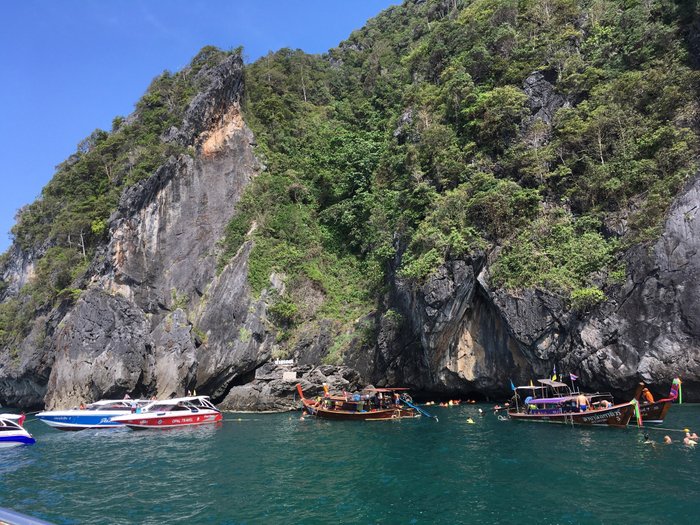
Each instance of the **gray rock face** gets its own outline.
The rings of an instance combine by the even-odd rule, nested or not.
[[[348,366],[317,366],[329,352],[336,327],[323,321],[299,333],[293,351],[295,366],[270,364],[275,337],[266,318],[266,293],[254,298],[247,279],[251,243],[245,243],[228,265],[216,274],[217,244],[245,188],[260,168],[252,151],[253,136],[241,119],[242,62],[234,56],[217,66],[200,71],[204,91],[191,103],[181,127],[169,130],[162,139],[188,147],[194,154],[172,158],[148,179],[127,190],[110,222],[111,239],[91,266],[89,288],[75,304],[65,302],[38,318],[18,350],[0,354],[0,403],[26,407],[64,407],[104,397],[180,395],[193,388],[231,410],[284,410],[298,407],[297,381],[309,397],[319,395],[325,382],[335,391],[355,391],[370,383],[380,386],[405,386],[442,395],[507,395],[511,381],[524,382],[550,374],[555,363],[559,372],[575,372],[587,387],[627,394],[641,379],[664,390],[676,374],[683,378],[686,399],[700,400],[700,263],[697,256],[700,245],[700,176],[691,182],[670,210],[661,239],[649,247],[637,247],[626,254],[629,271],[625,285],[605,291],[611,299],[585,316],[568,312],[562,299],[533,289],[511,294],[490,286],[487,256],[448,261],[421,285],[391,276],[384,305],[361,322],[377,328],[376,346],[367,349],[367,341],[353,341],[343,359]],[[523,124],[522,137],[532,148],[546,143],[554,112],[566,103],[543,73],[535,73],[524,84],[532,114]],[[4,298],[31,278],[35,256],[15,248],[3,265]],[[397,139],[407,140],[413,113],[407,112],[399,123]]]
[[[523,84],[523,89],[528,97],[527,103],[532,113],[532,120],[540,120],[547,124],[551,124],[556,111],[565,105],[566,99],[555,91],[554,82],[554,78],[547,78],[546,74],[542,72],[536,71],[526,78]]]
[[[523,89],[528,97],[527,103],[532,114],[523,120],[523,127],[522,134],[528,147],[535,148],[541,147],[549,141],[552,123],[556,111],[567,104],[566,99],[555,91],[553,83],[555,79],[540,71],[536,71],[527,77],[523,84]],[[537,121],[542,125],[536,126]]]
[[[93,262],[89,287],[74,306],[68,305],[51,313],[52,322],[39,323],[16,356],[10,353],[0,356],[0,402],[23,406],[45,404],[49,407],[69,406],[105,397],[182,395],[191,388],[220,401],[234,384],[242,381],[269,359],[269,337],[266,325],[264,300],[252,300],[247,282],[247,261],[250,248],[247,244],[220,275],[216,276],[217,245],[243,191],[259,168],[252,149],[253,135],[241,119],[239,104],[242,96],[243,71],[241,57],[231,56],[215,67],[200,70],[196,84],[206,87],[188,107],[181,129],[171,129],[165,138],[188,146],[196,153],[172,158],[152,176],[125,191],[110,221],[110,241]],[[31,261],[27,253],[5,268],[25,279],[31,276]],[[21,284],[21,278],[13,278],[13,287]]]
[[[21,288],[33,277],[34,273],[35,262],[43,255],[46,249],[41,249],[39,253],[27,252],[21,249],[19,245],[15,243],[10,248],[7,259],[4,264],[0,264],[0,302],[9,297],[16,296]]]
[[[307,330],[303,330],[293,350],[293,353],[297,363],[301,365],[313,365],[321,362],[327,353],[333,341],[333,331],[332,322],[328,320],[323,320],[316,326],[310,326]]]
[[[584,374],[591,382],[608,383],[620,390],[632,390],[639,378],[650,384],[667,386],[677,374],[683,379],[685,399],[700,401],[700,271],[700,260],[697,256],[700,250],[700,175],[690,182],[683,193],[677,198],[668,215],[661,238],[650,248],[639,246],[627,254],[627,262],[629,270],[626,282],[607,305],[580,324],[570,361],[580,365]]]
[[[305,397],[313,398],[323,394],[323,383],[327,384],[332,392],[340,392],[344,391],[353,392],[363,388],[359,375],[353,368],[325,365],[314,367],[310,365],[298,366],[277,365],[273,363],[267,363],[255,371],[254,379],[247,384],[233,387],[219,407],[226,410],[243,411],[259,410],[278,411],[300,409],[300,401],[296,388],[296,384],[301,384]]]
[[[609,300],[596,310],[582,316],[568,310],[562,299],[538,290],[524,290],[516,294],[494,289],[489,285],[488,266],[483,260],[449,261],[420,287],[396,280],[389,310],[379,321],[379,335],[375,352],[374,380],[381,384],[400,384],[427,391],[450,393],[477,392],[488,395],[508,394],[510,381],[526,382],[533,378],[550,376],[555,365],[560,374],[576,373],[587,388],[611,391],[628,397],[641,379],[665,395],[673,378],[679,376],[683,379],[685,399],[700,401],[700,258],[700,179],[699,175],[690,183],[671,208],[661,238],[650,247],[639,246],[627,253],[628,281],[618,289],[608,290]]]
[[[157,390],[155,395],[159,398],[168,398],[196,388],[197,352],[195,341],[192,335],[192,327],[183,310],[178,309],[165,317],[152,333],[155,365],[153,373],[155,377]]]
[[[216,273],[216,243],[222,236],[225,228],[245,187],[255,174],[258,166],[251,148],[252,134],[242,122],[235,100],[219,127],[210,132],[206,132],[198,155],[193,159],[186,156],[171,160],[150,178],[125,192],[117,212],[111,221],[110,264],[100,285],[126,295],[147,312],[155,314],[182,306],[193,308]]]
[[[20,347],[7,353],[0,353],[0,404],[21,407],[27,409],[42,408],[53,361],[53,355],[47,347],[50,343],[50,339],[45,333],[54,326],[53,320],[44,316],[39,316],[35,321],[29,336],[25,338]]]
[[[251,244],[246,242],[223,272],[212,283],[204,298],[204,305],[196,321],[197,327],[204,334],[205,342],[198,350],[197,391],[207,391],[216,400],[221,400],[234,380],[255,370],[269,359],[273,339],[266,327],[264,300],[254,300],[251,296],[250,288],[247,279],[248,269],[247,265]]]
[[[483,257],[467,261],[448,261],[420,287],[398,280],[395,285],[396,293],[392,301],[394,312],[381,318],[376,361],[378,365],[374,379],[378,385],[402,385],[436,393],[477,392],[488,394],[500,393],[511,372],[519,366],[528,369],[519,342],[510,335],[498,312],[476,277],[485,263]]]
[[[83,401],[92,401],[99,398],[121,398],[128,392],[134,397],[145,397],[155,392],[153,374],[154,360],[146,315],[127,300],[118,296],[112,296],[100,290],[90,290],[84,293],[70,313],[65,316],[53,341],[54,362],[48,384],[46,402],[47,408],[74,406]]]

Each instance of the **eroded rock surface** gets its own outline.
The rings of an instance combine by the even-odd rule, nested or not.
[[[233,387],[220,405],[221,409],[238,411],[259,410],[278,411],[300,409],[300,399],[295,385],[301,384],[305,397],[313,398],[323,394],[323,383],[327,384],[332,392],[355,392],[368,385],[362,383],[360,376],[353,368],[324,365],[316,367],[309,365],[298,366],[294,365],[280,365],[272,363],[267,363],[255,371],[254,379],[245,385]]]

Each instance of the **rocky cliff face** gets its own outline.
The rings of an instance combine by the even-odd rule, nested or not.
[[[404,281],[391,272],[384,304],[368,321],[377,325],[376,345],[357,344],[345,356],[346,367],[318,366],[332,343],[330,320],[305,328],[294,351],[297,362],[288,366],[271,363],[274,332],[266,317],[266,292],[254,298],[248,283],[248,262],[252,245],[247,241],[224,269],[217,274],[217,244],[244,190],[260,168],[253,151],[253,138],[241,115],[242,65],[239,57],[231,57],[218,66],[200,71],[208,88],[192,100],[180,130],[173,127],[163,139],[189,148],[192,154],[172,157],[148,179],[126,190],[110,222],[110,240],[96,255],[88,275],[89,284],[75,304],[65,301],[50,312],[39,312],[34,328],[17,351],[0,355],[0,403],[24,407],[63,407],[102,397],[178,395],[192,389],[210,396],[224,408],[235,410],[284,410],[297,406],[295,384],[300,382],[310,397],[318,394],[324,381],[336,390],[353,390],[370,383],[380,386],[402,384],[427,393],[448,396],[475,394],[498,396],[508,394],[510,382],[549,375],[555,363],[559,371],[576,373],[587,386],[628,394],[640,378],[664,391],[675,375],[682,375],[687,399],[700,400],[700,301],[700,263],[696,255],[700,246],[700,176],[691,181],[670,210],[660,239],[651,246],[640,246],[627,252],[627,281],[609,292],[610,300],[584,315],[569,311],[560,298],[532,289],[513,294],[491,287],[489,254],[447,262],[422,285]],[[540,72],[524,81],[532,115],[524,124],[523,139],[538,147],[546,143],[553,113],[567,103]],[[31,278],[37,254],[25,253],[15,245],[4,268],[8,297]],[[537,119],[543,123],[536,135],[529,132]]]
[[[195,388],[213,396],[216,401],[222,400],[236,379],[250,374],[269,359],[269,335],[265,327],[265,301],[252,299],[247,282],[247,244],[220,274],[216,275],[217,245],[243,191],[260,168],[252,150],[253,136],[241,117],[240,108],[243,86],[243,67],[239,56],[232,56],[216,67],[199,71],[207,88],[190,103],[181,129],[171,129],[166,139],[190,148],[192,154],[173,157],[152,176],[127,190],[110,220],[110,242],[97,255],[90,271],[90,285],[73,306],[65,306],[52,311],[46,320],[48,328],[40,342],[38,334],[31,333],[15,356],[3,356],[0,401],[21,406],[65,406],[103,397],[173,395]],[[6,272],[14,272],[13,286],[18,287],[31,278],[32,256],[17,249],[11,264],[5,265]]]
[[[516,295],[492,288],[489,283],[489,265],[482,259],[446,262],[422,287],[396,281],[391,305],[398,314],[382,318],[376,353],[379,365],[375,371],[375,379],[382,377],[389,383],[404,383],[426,391],[441,393],[476,392],[487,395],[507,395],[510,380],[527,382],[531,377],[549,377],[555,365],[560,372],[576,374],[587,387],[629,395],[640,380],[656,387],[660,393],[666,394],[672,380],[679,375],[683,378],[686,400],[700,400],[698,373],[700,357],[699,293],[700,263],[696,255],[700,247],[700,175],[690,182],[671,208],[660,239],[651,246],[638,246],[628,252],[626,258],[628,272],[625,284],[610,291],[609,301],[590,312],[581,315],[570,311],[561,299],[541,291],[525,290]]]
[[[700,301],[700,261],[697,256],[700,249],[700,175],[691,181],[677,198],[668,214],[661,237],[651,246],[639,246],[630,251],[626,258],[628,270],[627,280],[610,301],[589,317],[577,324],[572,343],[572,352],[564,358],[570,363],[580,363],[580,369],[590,383],[603,387],[609,385],[618,390],[632,390],[636,379],[641,379],[650,384],[669,384],[675,373],[683,379],[685,400],[700,401]]]

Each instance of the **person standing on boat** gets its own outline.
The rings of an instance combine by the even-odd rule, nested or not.
[[[576,399],[578,407],[580,412],[585,412],[588,408],[588,399],[583,394],[579,394]]]

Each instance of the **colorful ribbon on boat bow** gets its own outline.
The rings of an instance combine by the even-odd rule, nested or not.
[[[639,407],[639,403],[637,399],[634,399],[630,402],[633,404],[634,408],[634,413],[637,423],[639,427],[643,426],[643,424]]]
[[[682,383],[680,378],[674,378],[672,382],[671,392],[669,397],[674,398],[678,398],[679,404],[682,404]]]

